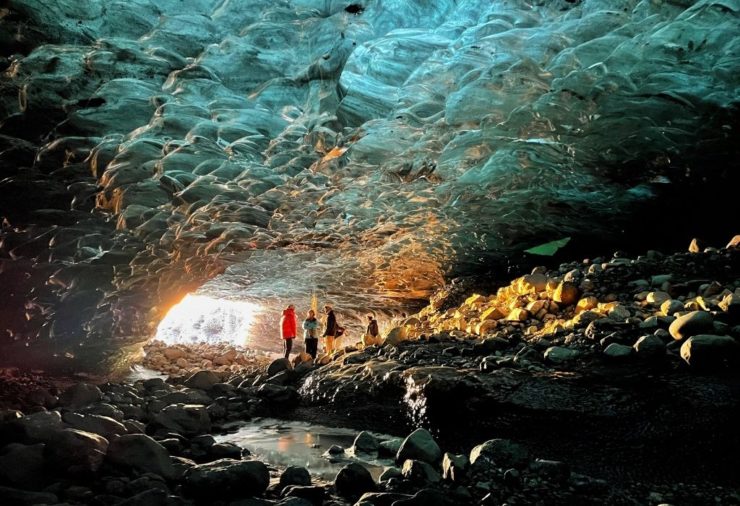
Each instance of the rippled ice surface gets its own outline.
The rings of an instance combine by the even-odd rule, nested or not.
[[[368,469],[376,481],[386,467],[393,465],[393,461],[373,458],[365,455],[351,455],[349,450],[357,434],[355,430],[343,428],[328,427],[301,422],[264,418],[251,421],[238,428],[236,432],[214,436],[218,442],[230,442],[247,449],[259,459],[270,464],[283,467],[291,465],[306,467],[314,477],[326,480],[333,480],[338,472],[343,466],[352,461],[360,463]],[[333,445],[345,447],[345,454],[330,458],[322,456]],[[380,439],[388,439],[392,436],[375,434]]]

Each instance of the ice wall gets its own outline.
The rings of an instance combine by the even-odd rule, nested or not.
[[[381,310],[425,296],[449,277],[537,243],[570,235],[595,236],[613,233],[634,217],[638,203],[656,197],[656,186],[695,176],[683,161],[709,154],[724,166],[700,168],[720,183],[735,153],[740,55],[740,1],[591,0],[579,1],[402,0],[324,1],[298,0],[77,0],[11,0],[1,12],[2,76],[0,83],[0,214],[3,218],[0,276],[8,302],[2,311],[8,330],[5,340],[17,344],[39,336],[62,356],[80,343],[92,349],[114,336],[126,343],[146,338],[172,302],[208,279],[204,292],[280,306],[287,299],[302,305],[312,290],[344,309]]]

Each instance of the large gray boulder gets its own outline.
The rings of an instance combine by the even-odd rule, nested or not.
[[[491,465],[503,468],[522,468],[526,466],[530,459],[529,453],[527,449],[519,444],[506,439],[493,439],[475,447],[471,450],[470,457],[471,466],[479,468],[485,468]]]
[[[336,476],[334,484],[338,495],[346,499],[355,500],[367,492],[372,492],[376,490],[376,485],[371,475],[367,469],[358,463],[350,463],[341,469]]]
[[[175,470],[168,452],[163,446],[147,435],[141,434],[130,434],[118,437],[112,440],[109,445],[107,455],[107,460],[118,467],[136,470],[143,473],[150,472],[161,476],[167,479],[175,478]]]
[[[441,461],[442,457],[442,451],[432,436],[426,429],[420,428],[411,433],[403,442],[400,447],[396,456],[396,462],[401,465],[408,459],[420,460],[435,465]]]
[[[404,462],[401,472],[403,477],[407,480],[417,485],[428,485],[437,483],[441,481],[441,477],[438,471],[428,463],[417,460],[409,459]]]
[[[720,367],[726,365],[739,363],[740,355],[740,345],[734,338],[724,335],[723,336],[717,335],[702,334],[692,336],[681,346],[680,353],[682,358],[691,366],[697,368],[705,368]]]
[[[280,358],[275,360],[269,364],[267,371],[268,377],[271,377],[280,372],[291,369],[292,365],[289,360],[284,358]]]
[[[118,435],[127,434],[127,429],[123,424],[109,417],[91,414],[87,415],[70,412],[65,412],[62,416],[63,421],[69,426],[76,429],[97,434],[109,439],[113,436]]]
[[[67,388],[59,397],[59,405],[72,408],[80,408],[102,400],[103,395],[101,390],[95,385],[84,383],[78,383]]]
[[[355,453],[359,452],[362,453],[373,453],[378,451],[379,444],[378,439],[369,432],[363,431],[358,434],[353,443],[352,448]]]
[[[187,493],[194,497],[211,501],[242,498],[261,495],[268,487],[270,480],[269,471],[263,463],[258,461],[239,461],[231,459],[222,459],[216,461],[195,466],[187,471],[184,477],[184,488]]]
[[[693,311],[676,319],[670,324],[669,331],[674,340],[683,340],[695,335],[709,333],[714,330],[712,315],[704,311]]]
[[[461,481],[461,479],[465,477],[469,466],[469,461],[468,456],[448,453],[445,453],[443,457],[442,466],[443,474],[443,478],[452,481]]]
[[[633,346],[633,348],[638,357],[645,358],[651,358],[665,355],[665,350],[666,348],[664,342],[657,335],[646,335],[639,338]]]
[[[42,411],[17,418],[10,421],[2,427],[2,431],[7,439],[11,441],[17,441],[27,443],[34,443],[47,441],[50,435],[63,428],[63,424],[61,414],[57,411]]]
[[[302,486],[311,486],[311,479],[310,474],[306,468],[297,466],[289,466],[280,474],[279,487],[281,490],[291,485]]]
[[[203,370],[195,373],[188,378],[184,383],[186,387],[202,390],[209,390],[217,383],[221,382],[221,378],[215,373],[209,370]]]
[[[633,348],[629,346],[624,345],[617,343],[610,343],[603,352],[604,356],[612,360],[623,360],[629,358],[633,352]]]
[[[64,429],[51,434],[46,443],[45,454],[48,463],[52,469],[60,470],[69,474],[79,474],[83,475],[97,472],[104,460],[108,446],[108,441],[99,435],[74,429]]]
[[[210,432],[211,428],[211,420],[204,405],[198,405],[175,404],[166,407],[159,413],[155,417],[155,423],[164,428],[186,436],[191,436]]]
[[[551,346],[544,351],[544,359],[549,362],[555,364],[563,364],[573,360],[579,356],[578,350],[557,346]]]

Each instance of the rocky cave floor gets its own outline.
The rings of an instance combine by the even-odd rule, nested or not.
[[[3,370],[0,421],[0,493],[4,504],[169,505],[188,504],[281,505],[608,504],[740,504],[740,373],[740,253],[738,236],[725,249],[701,248],[693,242],[689,252],[666,255],[653,251],[633,259],[623,256],[564,264],[553,270],[539,268],[491,294],[472,294],[455,285],[433,297],[428,307],[393,327],[382,344],[348,345],[333,356],[321,356],[314,362],[301,353],[290,363],[227,346],[208,348],[148,344],[145,365],[167,373],[169,378],[94,383],[94,378],[58,380],[17,370]],[[359,432],[352,448],[331,450],[349,459],[332,483],[318,480],[302,467],[275,468],[232,443],[216,443],[212,435],[261,415],[353,428]],[[377,483],[351,456],[364,453],[394,458],[398,466],[386,469]],[[379,440],[378,432],[395,437]]]

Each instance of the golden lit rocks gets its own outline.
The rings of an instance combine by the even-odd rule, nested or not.
[[[481,313],[480,318],[481,321],[494,320],[499,320],[505,316],[501,310],[497,307],[493,306],[486,309]]]
[[[558,303],[562,304],[566,306],[574,304],[577,302],[579,294],[579,289],[574,283],[565,281],[560,283],[553,294],[553,300]]]
[[[519,322],[526,321],[530,316],[529,312],[525,309],[520,308],[516,308],[510,312],[506,319],[510,321],[515,321]]]
[[[598,306],[598,299],[593,296],[589,296],[581,299],[577,302],[576,307],[576,314],[586,311],[592,310]]]

